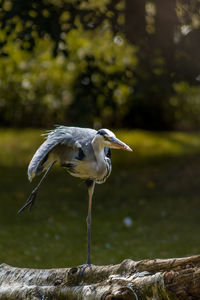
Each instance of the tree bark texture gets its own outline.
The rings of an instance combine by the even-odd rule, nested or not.
[[[100,266],[92,265],[90,267],[85,265],[70,268],[50,269],[37,269],[17,268],[4,264],[0,265],[0,300],[10,299],[9,300],[15,299],[20,300],[24,299],[43,300],[78,299],[91,300],[95,300],[99,299],[104,300],[125,299],[136,300],[164,300],[179,299],[183,300],[200,299],[200,255],[183,258],[161,259],[135,261],[128,259],[117,265]]]

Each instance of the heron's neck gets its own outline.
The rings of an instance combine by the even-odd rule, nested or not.
[[[92,144],[95,156],[98,163],[104,163],[105,161],[105,156],[104,149],[105,145],[103,143],[99,141],[98,137],[93,139]]]

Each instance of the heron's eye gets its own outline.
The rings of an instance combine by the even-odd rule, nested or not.
[[[107,141],[109,141],[109,137],[105,135],[104,134],[104,139]]]

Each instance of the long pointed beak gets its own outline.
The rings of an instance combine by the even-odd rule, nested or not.
[[[126,144],[115,137],[113,137],[110,139],[111,147],[111,148],[120,149],[132,152],[133,150],[127,145]]]

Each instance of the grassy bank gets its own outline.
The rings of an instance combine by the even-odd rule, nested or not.
[[[200,183],[200,134],[194,133],[156,133],[141,131],[116,131],[117,136],[133,147],[134,152],[112,151],[113,172],[105,184],[96,186],[93,209],[92,238],[92,261],[96,264],[104,264],[117,263],[126,258],[139,259],[147,258],[185,256],[200,253],[199,231],[200,227],[200,201],[199,197]],[[21,215],[16,215],[17,210],[22,206],[39,178],[29,183],[26,175],[28,163],[34,152],[43,140],[40,136],[42,130],[8,130],[0,129],[0,261],[16,266],[37,267],[63,267],[85,263],[87,250],[86,237],[87,191],[85,185],[79,180],[68,175],[64,169],[55,167],[51,172],[42,187],[35,206],[31,213],[25,212]]]

